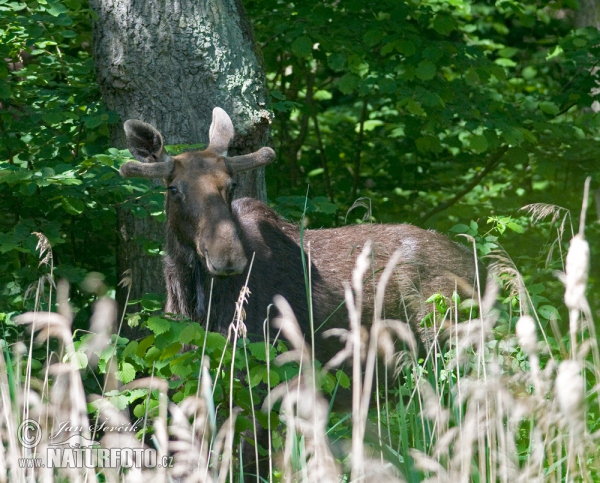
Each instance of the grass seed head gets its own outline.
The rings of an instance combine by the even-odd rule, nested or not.
[[[572,424],[580,422],[581,418],[582,405],[584,397],[584,382],[581,373],[581,367],[578,361],[570,360],[565,360],[559,365],[555,382],[555,391],[560,409],[566,419]]]
[[[519,344],[526,353],[531,356],[532,355],[537,354],[537,344],[538,340],[537,335],[536,324],[533,318],[529,315],[524,315],[517,321],[516,328],[516,333]]]
[[[587,306],[587,302],[585,296],[588,274],[590,252],[588,242],[580,235],[576,235],[572,240],[566,258],[566,268],[563,280],[565,287],[565,293],[564,300],[568,308],[572,310],[584,310]]]

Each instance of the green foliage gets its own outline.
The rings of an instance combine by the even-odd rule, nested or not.
[[[446,230],[470,220],[480,223],[496,215],[499,232],[504,227],[515,234],[516,223],[532,237],[524,247],[514,235],[503,239],[507,251],[519,254],[518,267],[526,271],[540,269],[536,249],[547,241],[515,212],[522,206],[534,202],[557,203],[569,210],[578,210],[584,178],[589,174],[598,182],[598,115],[590,109],[598,59],[599,32],[595,29],[574,29],[562,9],[575,7],[569,2],[498,2],[429,1],[419,2],[380,1],[367,5],[360,1],[291,3],[278,0],[249,0],[246,5],[264,54],[275,115],[273,139],[279,162],[267,168],[268,193],[280,206],[281,197],[305,196],[307,182],[314,194],[325,195],[340,208],[331,224],[345,224],[344,214],[358,197],[369,197],[375,220],[386,222],[405,221]],[[495,233],[477,242],[483,256],[496,247]],[[328,223],[325,217],[308,217],[309,226],[318,227]],[[598,268],[592,266],[593,279],[598,279]]]
[[[33,300],[24,300],[23,295],[28,287],[46,268],[37,269],[37,239],[33,232],[40,232],[48,239],[60,264],[56,275],[76,283],[83,281],[87,270],[104,271],[112,279],[114,244],[106,241],[114,230],[115,213],[108,205],[115,202],[110,191],[114,183],[113,156],[97,155],[108,148],[108,124],[117,121],[116,116],[103,108],[94,78],[94,66],[90,51],[91,39],[91,21],[89,8],[77,0],[64,2],[0,2],[0,156],[0,306],[14,309],[33,308]]]
[[[200,389],[198,384],[204,361],[213,383],[212,392],[219,417],[226,418],[228,414],[228,401],[232,400],[234,405],[242,409],[237,424],[252,426],[251,422],[255,419],[266,428],[270,424],[274,429],[278,423],[277,412],[267,414],[260,412],[260,406],[266,398],[266,391],[283,381],[290,380],[298,374],[298,366],[290,363],[283,365],[275,364],[275,357],[288,350],[281,340],[267,347],[264,341],[255,342],[245,339],[238,340],[235,350],[231,341],[221,334],[205,331],[198,323],[187,320],[174,320],[156,312],[155,306],[146,304],[142,312],[131,314],[127,318],[140,326],[147,335],[140,340],[130,340],[114,335],[109,347],[98,353],[98,370],[101,375],[116,367],[115,377],[124,384],[149,375],[168,381],[171,401],[178,402],[189,396],[198,396]],[[147,413],[154,416],[159,407],[159,396],[158,392],[144,390],[141,397],[139,391],[126,391],[113,394],[119,405],[125,405],[137,418]],[[78,354],[84,354],[91,336],[84,336],[76,344]],[[98,378],[90,373],[85,385],[91,387]],[[335,385],[335,381],[330,387],[330,393]],[[139,301],[130,301],[132,306]],[[95,387],[97,393],[101,387]],[[111,366],[111,359],[115,365]]]
[[[499,155],[503,166],[515,168],[520,161],[534,168],[573,153],[580,141],[596,135],[597,117],[586,113],[594,81],[591,71],[598,52],[593,47],[599,35],[595,29],[571,31],[567,23],[551,17],[553,9],[563,8],[559,3],[530,4],[526,2],[491,7],[484,3],[380,1],[365,8],[362,2],[292,4],[274,0],[248,2],[259,39],[270,39],[263,46],[271,86],[278,100],[294,103],[287,111],[278,103],[275,130],[280,155],[282,176],[273,178],[271,193],[286,192],[280,183],[285,169],[293,186],[301,187],[304,172],[313,185],[334,184],[335,198],[344,204],[353,201],[347,197],[359,192],[394,203],[393,188],[427,191],[438,190],[452,193],[461,177]],[[321,155],[326,156],[330,178],[319,180],[311,176],[315,169],[323,170]],[[320,130],[303,127],[315,122],[315,113]],[[302,146],[300,161],[296,159],[297,146]],[[326,151],[319,156],[315,152],[321,145]],[[512,146],[511,153],[501,154],[506,146]],[[281,16],[290,20],[282,25]],[[360,173],[352,172],[358,165]],[[382,212],[390,211],[384,204]]]

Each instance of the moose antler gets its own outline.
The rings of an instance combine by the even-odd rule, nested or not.
[[[236,173],[255,169],[266,165],[272,162],[275,157],[275,152],[270,147],[263,147],[254,153],[230,157],[225,158],[225,162],[232,173]]]
[[[165,162],[147,163],[132,161],[128,162],[122,165],[119,170],[121,175],[124,177],[139,177],[151,179],[162,178],[167,178],[171,173],[174,167],[174,163],[171,159]]]

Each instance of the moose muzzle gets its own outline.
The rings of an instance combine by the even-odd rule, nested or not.
[[[214,231],[210,241],[204,247],[197,243],[197,250],[199,254],[204,256],[207,268],[212,275],[219,276],[231,276],[240,274],[245,270],[248,261],[245,255],[243,247],[235,226],[229,223],[219,223]]]

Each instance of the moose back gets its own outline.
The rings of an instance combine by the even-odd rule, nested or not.
[[[215,107],[209,134],[209,144],[206,150],[188,152],[175,156],[166,154],[162,135],[153,127],[138,120],[129,120],[124,125],[129,150],[137,160],[123,164],[119,172],[125,177],[162,178],[166,185],[166,242],[164,271],[167,293],[166,311],[187,316],[197,321],[206,320],[212,279],[211,328],[224,333],[233,319],[236,301],[247,278],[251,258],[255,255],[248,285],[250,292],[245,310],[248,332],[257,336],[263,333],[263,325],[274,295],[279,294],[286,298],[292,307],[309,341],[309,313],[298,226],[284,220],[268,206],[251,198],[233,199],[235,173],[267,165],[275,159],[275,152],[266,146],[252,154],[228,157],[227,150],[234,133],[233,124],[224,110]],[[372,279],[365,281],[363,322],[368,323],[373,310],[373,286],[389,258],[396,250],[400,250],[400,258],[386,292],[384,316],[408,322],[419,333],[419,321],[430,311],[424,301],[437,292],[449,297],[456,289],[464,296],[472,296],[477,279],[475,258],[469,250],[438,233],[405,224],[388,225],[371,224],[328,229],[304,230],[304,251],[310,246],[311,291],[314,326],[320,333],[330,328],[348,326],[347,312],[344,306],[344,282],[350,282],[356,258],[368,240],[372,243]],[[315,338],[317,358],[329,358],[338,347],[321,338],[317,332]]]

